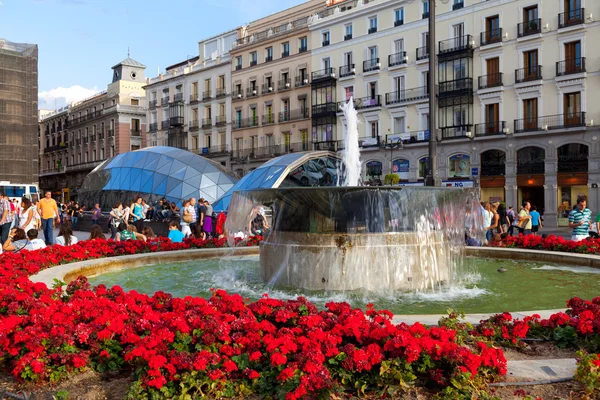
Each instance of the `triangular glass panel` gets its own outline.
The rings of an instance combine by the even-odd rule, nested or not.
[[[133,167],[138,168],[143,168],[147,160],[148,155],[149,154],[145,152],[141,152],[142,156],[139,160],[137,160],[133,166]]]
[[[144,164],[144,169],[152,170],[156,169],[158,163],[160,159],[160,155],[155,153],[149,152],[148,153],[145,165]]]
[[[166,177],[166,176],[161,174],[155,173],[154,176],[153,185],[153,189],[157,188],[161,182],[166,181]],[[165,183],[165,188],[166,186],[166,182]]]
[[[171,178],[177,179],[180,180],[184,180],[185,175],[187,170],[189,167],[186,166],[177,171],[170,174]]]
[[[130,175],[131,171],[131,168],[122,168],[121,173],[121,177],[119,185],[119,188],[123,190],[128,190],[129,180]]]
[[[169,175],[173,174],[176,171],[178,171],[183,168],[187,165],[181,162],[182,161],[174,160],[171,166],[171,168],[169,172]]]
[[[199,190],[202,178],[202,175],[199,174],[199,175],[191,177],[191,178],[185,180],[185,182]]]
[[[140,186],[140,192],[147,193],[152,193],[152,189],[153,189],[152,185],[153,183],[153,179],[151,176],[147,181]]]
[[[180,182],[179,184],[172,188],[172,190],[167,190],[167,196],[170,196],[177,199],[178,201],[182,198],[181,193],[183,184]]]
[[[181,184],[181,181],[176,179],[171,178],[173,177],[169,177],[167,178],[166,193],[170,193],[176,186]],[[176,196],[179,197],[180,197],[180,193]]]
[[[216,183],[221,184],[234,182],[234,180],[232,177],[225,173],[222,173],[219,177],[218,182]]]
[[[191,166],[188,166],[184,177],[183,180],[186,181],[190,178],[201,175],[199,174],[201,173]]]
[[[211,172],[207,173],[202,174],[216,184],[218,181],[221,174],[221,172]]]
[[[196,196],[198,192],[198,189],[193,186],[188,184],[184,182],[182,188],[182,198],[187,199],[191,198]]]
[[[156,195],[163,196],[166,194],[166,189],[167,179],[165,178],[157,187],[153,189],[152,193]]]
[[[216,185],[216,182],[210,179],[208,176],[204,175],[203,175],[200,187],[202,190],[203,188]]]
[[[217,189],[216,185],[211,187],[203,188],[202,191],[206,194],[205,198],[208,198],[209,202],[214,202],[217,198]]]
[[[171,168],[173,160],[171,159],[167,159],[167,163],[161,165],[160,166],[161,162],[159,162],[159,165],[156,170],[158,172],[165,175],[169,175],[169,172]]]
[[[169,157],[165,155],[161,155],[157,168],[158,169],[162,168],[163,167],[168,164],[169,166],[173,162],[173,158]]]

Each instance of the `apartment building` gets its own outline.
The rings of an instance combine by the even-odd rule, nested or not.
[[[239,37],[231,51],[232,60],[232,103],[233,113],[232,148],[232,162],[234,171],[240,176],[271,158],[290,152],[312,150],[310,135],[311,124],[310,117],[310,95],[311,51],[308,24],[313,15],[324,8],[324,2],[320,0],[313,0],[269,16],[254,22],[240,29]]]
[[[588,195],[590,208],[599,210],[598,184],[600,180],[598,139],[600,110],[587,101],[589,94],[600,89],[598,49],[588,40],[600,36],[600,22],[594,20],[600,11],[600,3],[588,0],[454,0],[436,3],[436,49],[428,49],[428,19],[431,1],[363,0],[359,1],[337,1],[309,22],[312,68],[312,140],[318,148],[341,149],[345,121],[339,111],[339,103],[352,97],[359,114],[364,181],[378,181],[389,172],[398,173],[403,185],[422,185],[428,153],[428,141],[432,133],[438,142],[439,173],[446,186],[481,187],[482,199],[504,201],[515,206],[527,199],[545,211],[547,225],[563,224],[566,211],[574,205],[579,195]],[[428,98],[433,91],[438,97],[438,130],[430,133]],[[427,86],[431,50],[437,55],[437,84],[435,91]]]
[[[235,29],[199,42],[199,55],[195,57],[168,67],[165,73],[150,79],[145,87],[149,97],[147,115],[149,123],[148,141],[151,146],[166,145],[191,151],[209,158],[212,158],[229,168],[231,145],[231,75],[231,56],[229,52],[237,38],[237,29]]]
[[[146,130],[145,93],[143,87],[145,83],[144,71],[146,66],[129,57],[112,68],[113,72],[112,82],[108,85],[106,90],[85,100],[73,104],[46,115],[39,122],[40,136],[39,140],[40,156],[40,187],[44,190],[50,190],[56,195],[64,194],[68,198],[77,199],[77,191],[87,174],[107,159],[118,154],[140,149],[146,146]]]

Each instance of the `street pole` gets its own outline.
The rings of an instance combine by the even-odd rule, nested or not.
[[[429,59],[429,79],[428,83],[429,95],[429,130],[430,134],[429,143],[429,159],[427,164],[427,168],[425,180],[425,186],[441,186],[441,181],[438,172],[437,147],[437,103],[436,80],[437,57],[436,48],[435,21],[436,15],[436,0],[429,1],[429,41],[428,45]]]

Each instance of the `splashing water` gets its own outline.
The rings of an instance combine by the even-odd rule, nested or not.
[[[354,105],[352,96],[349,101],[341,107],[346,120],[346,128],[343,137],[345,145],[345,149],[342,154],[342,164],[345,165],[345,175],[338,171],[339,183],[340,186],[358,186],[362,173],[362,165],[360,159],[360,154],[358,134],[358,114]]]

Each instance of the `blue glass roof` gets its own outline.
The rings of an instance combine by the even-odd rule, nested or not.
[[[212,203],[237,184],[237,179],[233,176],[218,163],[187,151],[170,147],[161,146],[143,149],[118,155],[106,161],[99,166],[86,177],[79,192],[80,200],[85,204],[100,201],[103,207],[112,207],[111,203],[128,201],[139,195],[148,200],[153,200],[164,197],[169,201],[181,205],[182,200],[193,197],[206,199]]]
[[[337,154],[324,151],[317,151],[315,152],[300,152],[287,154],[270,160],[242,178],[217,201],[213,205],[214,211],[225,211],[228,209],[233,193],[239,190],[266,189],[275,188],[280,186],[289,175],[294,170],[304,163],[321,158],[333,158],[337,159]]]

